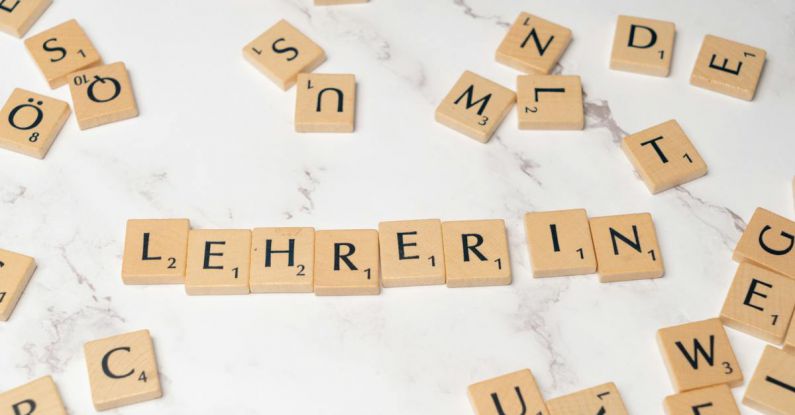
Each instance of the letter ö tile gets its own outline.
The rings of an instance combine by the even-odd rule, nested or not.
[[[738,262],[747,261],[795,279],[795,222],[762,208],[757,208],[754,213],[735,249],[733,255],[733,259]]]
[[[664,276],[664,267],[662,255],[659,246],[653,221],[651,215],[646,213],[590,218],[590,225],[598,267],[597,271],[601,282],[614,282],[658,278]]]
[[[255,228],[252,233],[251,256],[250,287],[252,293],[311,293],[314,289],[314,257],[315,229],[310,227],[283,228]]]
[[[127,222],[122,268],[122,278],[125,284],[183,284],[185,280],[186,257],[190,224],[189,219],[132,219]]]
[[[512,281],[510,258],[505,224],[503,220],[490,220],[454,221],[442,222],[442,228],[444,244],[445,260],[447,271],[447,286],[451,288],[510,285]]]
[[[71,113],[69,105],[65,102],[25,90],[17,88],[12,93],[5,105],[0,112],[0,147],[12,151],[40,159],[44,158]]]
[[[765,414],[780,415],[795,415],[795,354],[786,352],[771,346],[767,346],[764,351],[757,367],[747,387],[743,400],[743,404]]]
[[[89,342],[84,345],[84,351],[94,406],[98,411],[102,411],[154,399],[160,398],[162,393],[155,354],[151,337],[148,330],[141,330]]]
[[[704,39],[690,79],[692,85],[749,101],[753,100],[766,59],[766,54],[765,50],[707,34]]]
[[[373,230],[326,230],[315,232],[315,294],[319,296],[354,295],[379,295],[381,290],[378,231]]]
[[[355,127],[356,99],[356,81],[354,75],[346,74],[303,74],[298,74],[298,82],[296,90],[295,131],[300,132],[322,132],[349,133],[354,131]]]
[[[657,334],[657,341],[674,388],[678,392],[684,392],[696,389],[718,385],[726,384],[732,387],[739,386],[743,380],[743,375],[721,321],[717,318],[660,329]]]
[[[203,229],[190,231],[188,240],[185,288],[188,295],[226,295],[249,294],[251,234],[251,230],[214,230]]]
[[[0,321],[8,321],[29,281],[36,268],[35,260],[31,257],[0,249]]]
[[[611,382],[568,395],[553,399],[548,401],[547,405],[550,415],[571,415],[598,414],[621,415],[629,415],[621,396],[615,384]]]
[[[571,30],[559,25],[527,13],[520,13],[514,23],[510,28],[497,50],[496,57],[497,62],[526,73],[539,74],[546,74],[550,73],[562,56],[572,39]]]
[[[139,115],[135,97],[125,64],[121,62],[92,68],[70,75],[70,90],[79,126],[83,130],[136,117]]]
[[[669,76],[673,52],[675,35],[675,27],[674,23],[658,20],[627,16],[618,16],[610,63],[611,69],[663,77]]]
[[[707,415],[711,414],[720,415],[741,415],[738,407],[730,388],[725,384],[706,388],[669,396],[664,399],[664,406],[666,415]]]
[[[436,110],[435,117],[436,121],[448,127],[483,143],[488,142],[516,101],[516,94],[511,90],[469,71],[465,71],[448,94],[440,103]]]
[[[274,25],[243,48],[243,55],[250,63],[283,90],[287,90],[296,83],[298,74],[311,72],[326,60],[326,56],[324,50],[314,42],[285,20],[281,20]]]
[[[24,43],[31,56],[37,64],[52,89],[68,84],[70,74],[102,63],[102,59],[80,25],[73,19],[26,39]]]
[[[4,32],[13,36],[20,38],[24,36],[30,28],[46,10],[52,4],[52,0],[5,0],[0,2],[0,31]]]
[[[681,127],[674,119],[628,136],[622,140],[622,149],[652,194],[661,192],[704,176],[708,170],[707,165]]]
[[[445,284],[446,280],[444,252],[441,221],[437,219],[425,220],[389,221],[379,223],[379,233],[382,274],[382,283],[385,288],[398,287]]]
[[[44,376],[26,384],[0,394],[0,413],[12,415],[67,415],[59,392],[56,385],[50,376]]]
[[[739,265],[735,277],[725,301],[720,315],[722,322],[726,325],[772,343],[780,345],[783,341],[790,323],[790,319],[795,309],[795,280],[775,273],[752,264],[743,262]]]
[[[468,389],[468,394],[470,402],[476,415],[520,414],[549,415],[545,404],[536,382],[530,370],[526,369],[511,373],[470,385]]]

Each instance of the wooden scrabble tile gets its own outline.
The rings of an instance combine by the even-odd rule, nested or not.
[[[651,193],[655,194],[703,176],[707,173],[707,165],[675,119],[663,123],[634,134],[625,137],[622,142],[622,149],[643,180]]]
[[[579,76],[545,75],[525,75],[517,77],[518,83],[517,89],[518,101],[517,110],[520,129],[529,130],[582,130],[584,126],[584,113],[581,81]]]
[[[0,393],[0,413],[11,415],[67,415],[59,392],[56,385],[50,376],[45,376],[6,392]]]
[[[546,405],[533,376],[530,370],[526,369],[470,385],[468,389],[468,394],[470,402],[476,415],[494,415],[517,414],[549,415]]]
[[[69,116],[71,112],[69,105],[62,101],[17,88],[12,93],[5,105],[0,112],[0,147],[9,150],[37,158],[43,159]]]
[[[787,331],[787,334],[784,341],[784,346],[785,350],[795,353],[795,315],[794,313],[791,319],[789,327]]]
[[[514,23],[509,29],[497,50],[496,55],[497,62],[526,73],[547,74],[555,67],[571,41],[572,35],[569,29],[528,13],[520,13]]]
[[[666,397],[664,401],[664,406],[666,415],[741,415],[738,407],[730,388],[726,385],[720,385],[707,388],[699,389]]]
[[[550,415],[582,415],[589,414],[629,415],[617,387],[611,382],[575,393],[550,400],[547,403]]]
[[[76,20],[70,20],[29,38],[24,41],[25,45],[34,60],[45,77],[51,88],[56,88],[67,84],[70,80],[70,74],[102,63],[101,57],[81,27]]]
[[[39,18],[52,3],[52,0],[4,0],[0,2],[0,30],[11,35],[21,38]]]
[[[286,90],[296,83],[298,74],[311,72],[326,60],[326,56],[323,49],[285,20],[281,20],[244,47],[243,52],[244,57],[256,68],[282,89]]]
[[[708,34],[704,39],[691,76],[690,83],[696,86],[745,100],[753,100],[766,58],[765,50],[746,45]]]
[[[743,380],[743,375],[725,331],[719,319],[715,318],[661,329],[657,332],[657,340],[675,390],[681,392],[722,384],[726,384],[732,387],[739,386]]]
[[[525,213],[524,220],[529,252],[534,277],[550,277],[589,274],[596,272],[597,265],[587,213],[584,209],[573,209],[569,210]]]
[[[138,116],[138,109],[129,76],[124,63],[119,62],[111,64],[92,68],[72,74],[69,86],[79,127],[83,130],[136,117]]]
[[[795,279],[795,222],[762,208],[757,208],[754,213],[734,251],[733,259],[738,262],[747,261]]]
[[[251,230],[230,230],[202,229],[190,231],[188,239],[187,260],[185,284],[186,292],[190,295],[220,295],[249,294]]]
[[[317,5],[334,5],[351,4],[366,3],[370,0],[314,0],[314,4]]]
[[[378,233],[374,230],[325,230],[315,232],[315,294],[320,296],[343,295],[380,295],[380,270]]]
[[[281,228],[255,228],[252,233],[251,256],[250,289],[252,293],[306,293],[313,292],[314,282],[314,257],[315,229],[310,227],[285,227]]]
[[[671,22],[622,15],[618,17],[614,39],[610,64],[611,69],[663,77],[669,76],[673,52],[675,33],[675,25]]]
[[[776,415],[795,415],[795,354],[789,353],[768,345],[764,351],[757,367],[746,389],[743,400],[743,404],[765,414]]]
[[[497,220],[480,220],[443,222],[442,226],[447,278],[447,286],[451,288],[504,285],[510,285],[512,280],[510,257],[504,220]]]
[[[723,306],[720,316],[723,324],[776,344],[781,344],[787,332],[791,317],[795,308],[795,280],[783,276],[749,263],[741,263],[737,271],[730,289]]]
[[[0,249],[0,321],[8,321],[13,311],[36,268],[35,260],[31,257]]]
[[[516,101],[516,94],[511,90],[469,71],[465,71],[448,94],[440,103],[436,110],[435,117],[436,121],[474,139],[484,143],[488,142],[496,129],[501,123]]]
[[[127,222],[124,251],[122,265],[122,278],[125,284],[182,284],[185,280],[186,257],[190,224],[189,219],[132,219]]]
[[[101,411],[155,399],[160,398],[162,393],[155,354],[151,337],[148,330],[141,330],[89,342],[84,345],[85,356],[94,406],[96,410]]]
[[[382,283],[385,288],[445,284],[446,280],[443,239],[440,219],[424,220],[392,221],[379,223],[379,239],[382,274]]]
[[[590,218],[590,225],[598,267],[597,271],[601,282],[611,282],[658,278],[664,276],[664,267],[663,258],[657,240],[655,228],[651,215],[646,213]]]
[[[307,74],[303,73],[298,75],[298,83],[296,89],[295,132],[325,132],[348,133],[353,132],[355,128],[356,98],[356,85],[355,76],[350,74]]]

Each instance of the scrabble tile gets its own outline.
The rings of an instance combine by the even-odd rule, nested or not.
[[[517,89],[518,101],[517,110],[520,130],[582,130],[584,126],[584,113],[581,81],[579,76],[545,75],[525,75],[517,77],[518,83]]]
[[[733,259],[738,262],[747,261],[795,279],[795,222],[762,208],[757,208],[754,213],[734,251]]]
[[[764,50],[708,34],[704,39],[691,76],[690,83],[696,86],[745,100],[753,100],[760,77],[765,63],[766,54]]]
[[[314,257],[315,229],[310,227],[294,227],[290,228],[255,228],[252,233],[251,256],[250,289],[252,293],[308,293],[313,292],[314,282]]]
[[[370,0],[314,0],[314,4],[317,5],[332,5],[353,4],[366,3]]]
[[[125,284],[182,284],[185,280],[186,257],[190,224],[189,219],[132,219],[127,222],[124,251],[122,265],[122,279]]]
[[[675,24],[670,22],[622,15],[618,17],[610,62],[611,69],[663,77],[669,76],[673,52],[675,33]]]
[[[96,410],[101,411],[155,399],[160,398],[162,393],[155,354],[151,337],[148,330],[141,330],[89,342],[84,345],[84,350],[93,402]]]
[[[596,272],[597,265],[587,213],[584,209],[573,209],[556,211],[526,213],[524,220],[529,252],[534,277],[550,277],[589,274]]]
[[[741,385],[743,379],[743,375],[725,331],[719,319],[715,318],[661,329],[657,332],[657,340],[675,390],[681,392],[723,384],[733,387]]]
[[[651,215],[646,213],[590,218],[590,225],[598,267],[597,271],[601,282],[611,282],[658,278],[664,276],[664,267],[662,255],[657,240],[655,228]]]
[[[380,295],[380,270],[378,233],[374,230],[326,230],[315,232],[315,294],[320,296],[341,295]]]
[[[204,229],[190,231],[188,239],[187,260],[185,284],[186,292],[190,295],[219,295],[249,294],[249,288],[251,236],[251,230],[215,230]]]
[[[380,222],[379,227],[379,239],[382,274],[382,284],[385,288],[445,284],[446,279],[443,240],[440,220],[416,220]]]
[[[525,73],[548,74],[555,67],[571,41],[572,35],[569,29],[528,13],[520,13],[497,49],[496,58],[498,62]]]
[[[476,415],[494,415],[517,414],[549,415],[546,405],[530,370],[526,369],[474,384],[469,386],[468,393],[470,402]]]
[[[791,318],[789,327],[787,331],[787,334],[784,341],[784,346],[785,350],[795,353],[795,313]]]
[[[298,74],[311,72],[327,59],[324,50],[314,42],[285,20],[281,20],[244,47],[243,52],[244,57],[256,68],[282,89],[286,90],[296,83]]]
[[[72,74],[69,86],[79,126],[83,130],[136,117],[138,116],[138,109],[129,76],[124,63],[118,62],[111,64],[92,68]]]
[[[23,42],[52,89],[67,84],[70,80],[70,75],[75,72],[101,64],[102,60],[99,54],[81,27],[76,20],[70,20],[27,39]]]
[[[602,385],[550,400],[547,403],[550,415],[579,415],[592,414],[629,415],[617,387],[612,383],[607,383]]]
[[[21,38],[40,17],[52,3],[52,0],[2,0],[0,3],[0,30],[11,35]]]
[[[741,263],[737,271],[721,312],[720,317],[723,323],[728,326],[755,336],[772,343],[779,344],[783,342],[792,315],[795,310],[795,280],[775,273],[749,263]]]
[[[56,385],[50,376],[45,376],[6,392],[0,393],[0,413],[11,415],[67,415],[59,392]]]
[[[622,140],[622,149],[643,180],[651,193],[655,194],[703,176],[707,173],[707,165],[680,126],[677,121],[671,120],[626,137]]]
[[[295,117],[295,126],[296,132],[325,132],[348,133],[353,132],[355,128],[356,98],[356,83],[354,75],[346,74],[309,74],[301,73],[298,77]]]
[[[436,110],[435,117],[436,121],[463,134],[483,143],[488,142],[511,108],[516,101],[516,94],[511,90],[471,72],[465,71],[448,94],[440,103]]]
[[[665,415],[741,415],[738,407],[730,388],[726,385],[712,386],[714,387],[705,388],[666,397],[664,401]]]
[[[743,400],[743,404],[765,414],[776,415],[795,415],[795,354],[789,353],[768,345],[764,351],[757,367],[747,387]]]
[[[0,147],[43,160],[71,112],[69,105],[62,101],[17,88],[12,93],[5,105],[0,112]]]
[[[31,257],[0,249],[0,321],[8,321],[13,311],[36,268],[35,260]]]
[[[480,220],[443,222],[442,226],[447,278],[447,286],[452,288],[505,285],[510,285],[512,281],[511,266],[505,224],[502,219],[496,220]]]

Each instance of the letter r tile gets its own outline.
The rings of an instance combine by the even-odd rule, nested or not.
[[[0,408],[3,414],[16,415],[34,415],[38,414],[47,415],[67,415],[60,395],[56,385],[50,376],[45,376],[37,379],[26,384],[0,394]]]
[[[706,387],[724,384],[734,387],[742,384],[743,375],[721,321],[717,318],[660,329],[657,334],[657,341],[674,388],[678,393]]]

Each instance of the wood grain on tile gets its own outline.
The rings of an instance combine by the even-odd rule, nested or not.
[[[288,22],[284,20],[280,20],[266,31],[244,47],[243,52],[244,57],[256,68],[282,89],[286,90],[296,83],[298,74],[311,72],[327,59],[324,50],[309,38]]]
[[[589,274],[596,272],[597,265],[587,213],[583,208],[568,210],[526,213],[524,219],[527,240],[532,269],[534,277],[550,277]]]
[[[344,295],[379,295],[381,287],[378,232],[374,230],[326,230],[315,232],[315,294],[321,296]]]
[[[0,249],[0,321],[8,321],[24,291],[32,275],[36,268],[36,261],[31,257],[6,250]]]
[[[296,132],[322,132],[349,133],[354,131],[355,127],[356,101],[356,80],[353,74],[307,74],[303,73],[298,75],[298,83],[296,89],[295,128]]]
[[[440,103],[436,110],[435,117],[436,121],[452,129],[483,143],[488,142],[516,101],[516,94],[511,90],[469,71],[465,71],[448,94]]]
[[[382,277],[382,283],[385,288],[445,284],[446,278],[444,252],[441,223],[438,219],[424,220],[388,221],[379,223],[379,234]]]
[[[589,414],[629,415],[621,396],[615,384],[611,382],[571,394],[553,399],[547,402],[547,406],[551,415],[581,415]]]
[[[743,404],[765,414],[772,415],[795,415],[795,354],[786,352],[772,346],[767,346],[764,351],[752,377],[747,386],[743,400]]]
[[[25,90],[16,87],[0,112],[0,147],[12,151],[40,159],[44,158],[71,113],[71,109],[67,103],[59,100]]]
[[[510,285],[512,280],[510,257],[504,220],[497,220],[476,220],[443,222],[442,227],[444,244],[445,260],[447,271],[447,286],[453,288],[504,285]]]
[[[675,24],[671,22],[622,15],[618,17],[611,55],[610,68],[618,70],[663,77],[669,76],[672,60],[675,36]]]
[[[567,28],[527,13],[520,13],[497,49],[496,56],[498,62],[525,73],[546,74],[550,73],[562,56],[572,39],[571,30]]]
[[[125,284],[183,284],[185,279],[186,259],[190,221],[186,219],[130,219],[127,223],[124,250],[122,262],[122,278]]]
[[[52,0],[5,0],[0,2],[0,31],[4,32],[13,36],[20,38],[24,36],[32,26],[47,9],[52,4]]]
[[[754,98],[766,59],[766,54],[765,50],[708,34],[704,39],[690,79],[690,84],[703,88],[738,98],[750,101]]]
[[[240,230],[202,229],[190,231],[188,241],[185,287],[186,291],[189,295],[226,295],[249,294],[249,288],[251,236],[251,230]]]
[[[70,74],[102,63],[102,59],[90,40],[80,25],[73,19],[44,31],[25,40],[25,46],[43,74],[52,89],[67,84],[70,80]]]
[[[598,267],[597,271],[601,282],[612,282],[658,278],[664,276],[664,267],[662,254],[657,240],[655,227],[651,215],[646,213],[590,218],[590,225]]]
[[[112,64],[90,68],[70,75],[69,85],[77,120],[81,130],[87,129],[136,117],[139,113],[131,82],[125,64],[120,61]]]
[[[726,385],[715,386],[686,392],[666,397],[664,401],[664,407],[666,415],[741,415],[735,399],[730,388]]]
[[[5,392],[0,393],[0,413],[4,415],[67,415],[63,402],[57,387],[53,380],[50,376],[44,376],[26,384]]]
[[[525,369],[469,385],[468,394],[470,402],[476,415],[530,414],[535,415],[549,415],[543,398],[531,370]]]
[[[277,228],[255,228],[252,233],[251,256],[250,287],[252,293],[312,293],[314,288],[314,255],[315,229],[310,227],[279,227]]]
[[[517,77],[517,111],[520,129],[527,130],[582,130],[584,126],[584,117],[583,96],[580,76],[547,75],[524,75]]]
[[[733,253],[733,259],[738,262],[747,261],[795,279],[795,222],[762,208],[757,208],[745,229]]]

